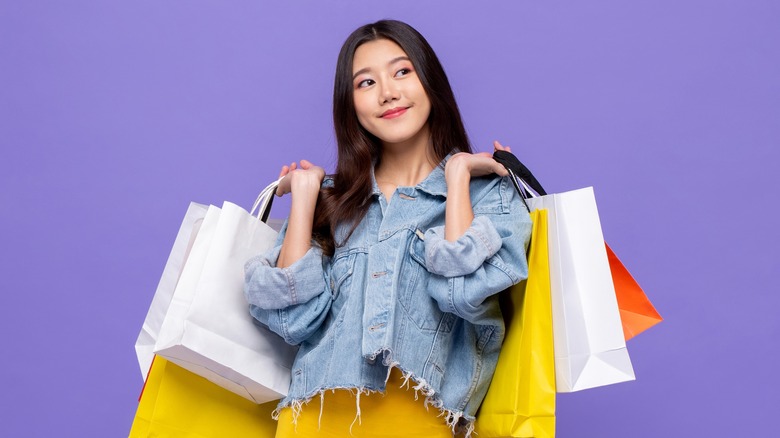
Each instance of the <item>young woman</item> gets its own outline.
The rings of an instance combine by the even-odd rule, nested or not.
[[[339,54],[335,78],[333,118],[338,146],[338,161],[335,175],[326,177],[324,170],[305,160],[282,168],[278,195],[292,194],[291,212],[274,249],[247,262],[245,293],[254,317],[300,349],[294,363],[289,394],[279,403],[279,436],[348,436],[451,436],[455,432],[471,433],[475,414],[489,386],[505,331],[496,293],[527,277],[525,250],[532,225],[503,168],[487,153],[473,154],[447,77],[430,45],[417,31],[402,22],[385,20],[360,27],[348,37]]]

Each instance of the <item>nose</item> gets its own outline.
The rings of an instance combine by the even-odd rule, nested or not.
[[[392,79],[388,80],[382,81],[380,95],[380,104],[384,104],[400,98],[400,91],[398,85]]]

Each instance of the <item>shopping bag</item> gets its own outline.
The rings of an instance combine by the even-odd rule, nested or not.
[[[548,209],[548,232],[556,371],[556,386],[559,392],[569,392],[633,380],[635,376],[625,343],[619,311],[593,190],[589,187],[568,192],[526,199],[530,209]]]
[[[562,193],[545,195],[518,176],[531,173],[525,167],[513,166],[512,161],[519,162],[514,156],[504,151],[497,151],[493,156],[510,170],[510,177],[518,191],[529,196],[525,201],[529,210],[544,209],[548,211],[548,232],[556,376],[556,388],[558,392],[570,392],[632,380],[636,378],[626,347],[616,296],[594,194],[592,187]]]
[[[622,263],[607,244],[606,249],[614,285],[624,333],[626,341],[663,320],[640,287]],[[539,196],[547,194],[544,189],[527,167],[520,162],[514,155],[505,151],[495,151],[494,159],[505,166],[511,175],[511,180],[520,194],[525,198],[535,195]]]
[[[270,416],[278,403],[272,402],[259,405],[238,396],[160,357],[156,357],[151,367],[129,435],[130,438],[143,438],[154,436],[198,438],[239,437],[274,438],[276,429],[276,421]]]
[[[626,341],[662,321],[661,317],[641,288],[609,246],[605,244],[620,314],[624,337]]]
[[[277,183],[264,189],[251,213],[234,204],[225,202],[221,208],[209,206],[177,285],[154,349],[155,353],[182,367],[256,403],[277,399],[286,396],[290,381],[290,370],[297,348],[289,345],[279,336],[264,326],[255,323],[249,312],[243,293],[243,265],[250,257],[267,250],[275,243],[278,233],[252,214],[259,204],[258,216],[265,217]]]
[[[135,345],[136,353],[141,370],[142,378],[146,378],[148,372],[151,366],[154,355],[154,346],[164,319],[171,302],[174,292],[184,265],[187,259],[204,218],[208,207],[194,202],[189,205],[176,237],[171,251],[165,266],[160,280]]]
[[[552,310],[547,241],[547,211],[535,210],[530,213],[533,221],[532,233],[528,256],[528,279],[501,293],[502,311],[507,321],[507,331],[494,375],[487,393],[477,415],[476,430],[478,437],[520,437],[551,438],[555,436],[555,369],[553,343]]]

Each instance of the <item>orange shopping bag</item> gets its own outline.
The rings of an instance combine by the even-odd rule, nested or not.
[[[641,288],[609,246],[605,243],[610,268],[616,294],[625,340],[628,340],[663,320]]]

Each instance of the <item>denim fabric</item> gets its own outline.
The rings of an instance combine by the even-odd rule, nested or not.
[[[327,258],[316,245],[294,264],[286,268],[275,267],[287,224],[283,228],[275,248],[246,262],[245,293],[252,315],[291,344],[301,344],[293,366],[290,393],[278,405],[297,407],[327,389],[352,388],[359,392],[383,391],[391,367],[398,367],[430,404],[440,409],[452,427],[459,423],[470,426],[494,372],[504,333],[504,325],[496,294],[527,277],[526,251],[532,223],[508,178],[493,176],[472,179],[470,191],[475,219],[465,234],[454,243],[444,240],[446,185],[442,164],[416,187],[398,187],[388,204],[375,182],[370,209],[347,242]],[[336,242],[340,242],[349,230],[343,226],[337,229]]]

